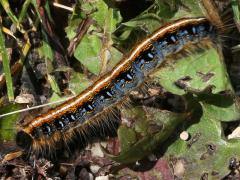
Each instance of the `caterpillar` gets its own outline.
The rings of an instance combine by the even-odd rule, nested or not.
[[[146,78],[146,76],[161,65],[168,56],[176,54],[187,46],[192,44],[196,44],[204,40],[216,41],[217,28],[213,25],[204,17],[197,17],[195,18],[184,18],[165,25],[161,27],[155,32],[133,48],[133,50],[126,56],[108,73],[99,78],[95,83],[78,95],[44,114],[38,116],[27,123],[18,127],[18,131],[16,135],[16,141],[17,145],[24,149],[35,153],[42,152],[46,152],[50,149],[57,149],[60,147],[64,147],[68,142],[77,141],[77,143],[81,143],[81,139],[76,139],[77,135],[84,136],[87,134],[86,129],[97,128],[103,121],[99,117],[103,112],[112,108],[124,100],[124,98],[128,96],[131,91],[141,86]]]

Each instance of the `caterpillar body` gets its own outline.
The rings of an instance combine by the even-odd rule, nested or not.
[[[161,27],[154,33],[140,43],[114,67],[112,71],[101,77],[92,85],[84,91],[74,98],[62,104],[42,115],[38,116],[23,126],[19,127],[16,137],[16,141],[19,146],[32,152],[46,151],[52,148],[57,148],[60,146],[64,146],[66,139],[72,141],[77,134],[81,134],[83,129],[94,127],[100,127],[96,125],[101,122],[97,117],[104,111],[113,107],[120,102],[133,90],[140,86],[144,81],[146,76],[151,72],[160,66],[161,63],[170,55],[176,54],[190,44],[195,44],[205,39],[212,41],[216,40],[216,28],[204,17],[198,17],[196,18],[187,18],[181,19]],[[81,139],[78,140],[80,144]]]

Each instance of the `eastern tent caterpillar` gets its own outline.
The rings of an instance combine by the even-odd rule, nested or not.
[[[81,134],[85,135],[84,129],[89,129],[99,127],[97,123],[103,123],[97,117],[107,110],[113,107],[120,102],[134,89],[140,86],[144,81],[145,77],[162,63],[166,57],[176,54],[190,44],[195,44],[205,39],[212,41],[214,41],[216,34],[216,28],[204,17],[198,18],[185,18],[166,25],[162,27],[135,47],[130,53],[130,54],[121,60],[112,71],[102,77],[91,86],[74,98],[62,104],[45,114],[38,116],[27,124],[20,128],[16,136],[16,141],[19,146],[32,152],[46,152],[50,149],[58,148],[60,146],[65,146],[60,143],[72,140],[76,134]]]

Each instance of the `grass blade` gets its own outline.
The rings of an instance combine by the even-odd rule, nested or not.
[[[8,57],[7,50],[5,46],[5,39],[2,31],[2,27],[0,24],[0,52],[3,64],[3,68],[5,75],[6,78],[7,92],[9,100],[9,101],[13,101],[14,99],[13,83],[12,80],[10,67],[9,62],[10,62]]]

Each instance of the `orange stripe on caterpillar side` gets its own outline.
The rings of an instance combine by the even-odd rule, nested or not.
[[[207,39],[213,42],[216,38],[216,28],[204,17],[199,18],[184,18],[164,26],[148,37],[139,44],[125,57],[114,67],[112,71],[101,77],[92,85],[84,91],[74,98],[64,103],[42,115],[38,116],[20,128],[16,136],[16,142],[21,147],[32,152],[46,152],[50,149],[54,149],[62,148],[69,143],[64,140],[72,141],[78,135],[88,136],[88,129],[99,127],[99,123],[108,123],[97,118],[105,111],[112,108],[126,97],[133,90],[137,88],[143,83],[146,76],[154,70],[159,67],[162,62],[169,56],[175,54],[184,49],[187,45],[197,43]]]

